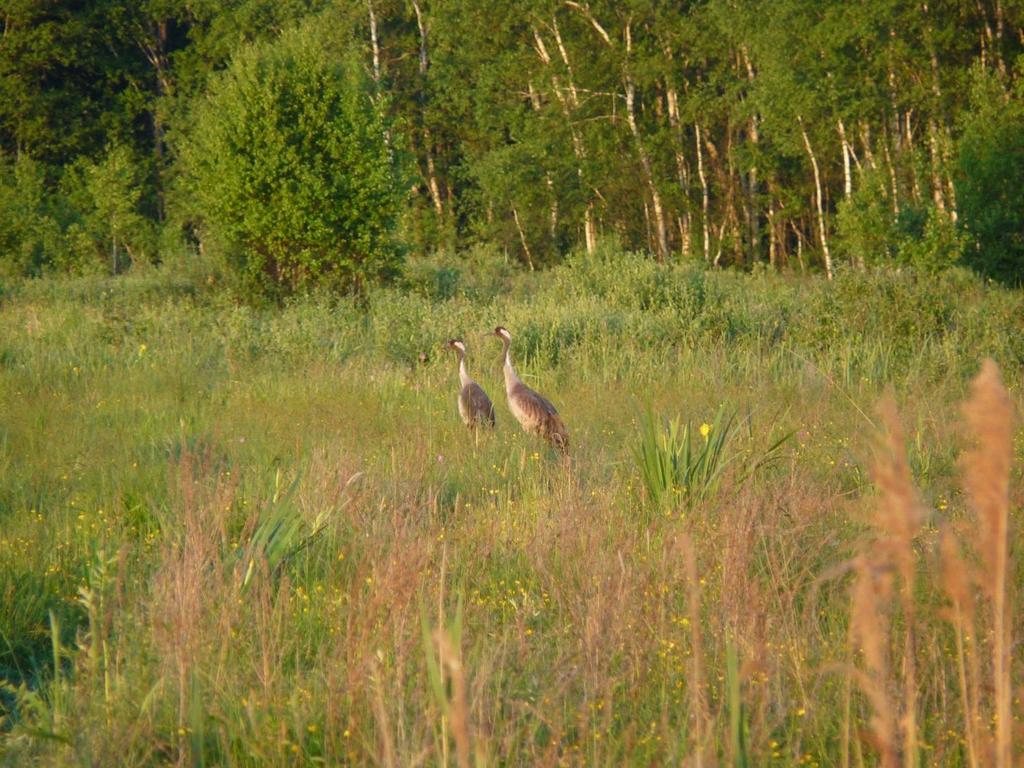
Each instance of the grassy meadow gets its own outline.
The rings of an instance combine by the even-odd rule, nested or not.
[[[399,287],[374,291],[363,304],[312,295],[275,309],[238,305],[199,267],[124,276],[10,284],[0,298],[0,680],[0,763],[7,765],[379,765],[1008,766],[1024,753],[1021,584],[1024,577],[1020,422],[1024,352],[1024,296],[956,270],[940,276],[841,273],[836,280],[717,272],[609,252],[527,275],[486,254],[416,263]],[[572,437],[569,461],[518,429],[505,405],[497,339],[482,335],[499,323],[510,328],[519,375],[558,405]],[[497,406],[497,431],[473,436],[458,419],[456,362],[441,346],[452,335],[466,339],[471,372]],[[986,357],[998,363],[1004,391],[990,369],[972,386]]]

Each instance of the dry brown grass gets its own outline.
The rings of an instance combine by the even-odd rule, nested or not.
[[[964,485],[976,518],[976,533],[973,540],[979,566],[975,575],[975,581],[990,604],[991,616],[991,680],[994,700],[991,704],[991,718],[995,725],[992,764],[999,768],[1009,768],[1013,761],[1012,745],[1013,727],[1011,706],[1012,682],[1009,651],[1011,644],[1009,633],[1013,624],[1009,574],[1010,470],[1013,457],[1013,414],[1008,392],[1002,383],[998,368],[992,360],[984,360],[981,371],[971,384],[971,397],[963,406],[964,415],[975,444],[963,455]]]
[[[972,525],[962,527],[959,538],[948,526],[929,542],[936,550],[938,581],[949,605],[942,613],[952,627],[955,640],[955,678],[960,704],[965,761],[969,766],[988,765],[1004,768],[1012,765],[1012,672],[1009,655],[1012,603],[1008,594],[1010,481],[1013,415],[1010,400],[994,363],[987,359],[971,386],[971,397],[962,406],[974,445],[963,453],[964,487],[975,517]],[[906,455],[905,436],[891,395],[882,401],[880,412],[887,429],[887,441],[879,451],[873,476],[880,495],[872,521],[874,532],[853,562],[854,580],[850,623],[855,665],[850,673],[872,709],[866,736],[883,766],[917,766],[921,752],[919,666],[926,662],[921,651],[922,637],[932,644],[939,640],[937,629],[919,609],[922,598],[915,581],[922,576],[930,578],[918,539],[926,514],[915,489]],[[977,624],[976,606],[980,598],[991,606],[988,623]],[[979,649],[987,644],[990,657],[987,681],[980,663]],[[976,555],[966,560],[960,551],[965,544]]]
[[[177,498],[176,534],[168,539],[152,581],[149,615],[154,650],[166,668],[165,677],[176,690],[178,735],[184,737],[189,724],[189,705],[193,691],[194,673],[200,663],[211,657],[220,658],[223,668],[229,650],[226,642],[238,625],[240,619],[235,592],[226,578],[224,558],[228,541],[227,523],[235,491],[234,484],[214,468],[208,454],[186,452],[171,468],[171,479]],[[179,761],[184,761],[190,750],[188,739],[178,738]]]

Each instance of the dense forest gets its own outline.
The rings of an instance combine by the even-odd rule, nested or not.
[[[592,252],[606,239],[664,260],[686,258],[747,268],[757,264],[826,273],[887,263],[934,270],[960,260],[994,278],[1018,284],[1024,275],[1024,88],[1019,61],[1024,45],[1024,3],[1019,0],[883,0],[523,1],[438,2],[434,0],[4,0],[0,15],[0,272],[8,276],[123,269],[189,252],[242,253],[235,262],[260,285],[294,286],[333,273],[349,286],[392,274],[403,256],[489,244],[530,269],[555,263],[572,250]]]

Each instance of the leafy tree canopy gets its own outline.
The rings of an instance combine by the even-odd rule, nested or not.
[[[181,156],[187,174],[186,187],[193,203],[203,241],[221,249],[247,292],[279,297],[313,284],[326,283],[346,289],[359,288],[367,281],[389,275],[400,261],[393,234],[400,203],[400,179],[390,138],[392,134],[357,67],[331,63],[323,54],[321,38],[307,27],[287,33],[274,43],[245,46],[236,53],[226,71],[212,80],[207,96],[196,105],[190,130],[181,142]]]

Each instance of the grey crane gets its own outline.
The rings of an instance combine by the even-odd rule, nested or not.
[[[473,428],[484,426],[493,428],[495,424],[495,414],[492,402],[482,388],[474,381],[469,376],[466,364],[466,350],[463,341],[456,339],[450,339],[446,344],[447,348],[456,351],[459,367],[460,389],[457,400],[459,413],[463,421],[468,427]]]
[[[503,369],[507,398],[510,411],[526,432],[539,435],[562,453],[567,455],[569,447],[569,437],[565,426],[555,407],[544,397],[523,383],[516,373],[511,360],[511,334],[505,327],[497,326],[493,333],[503,342]]]

